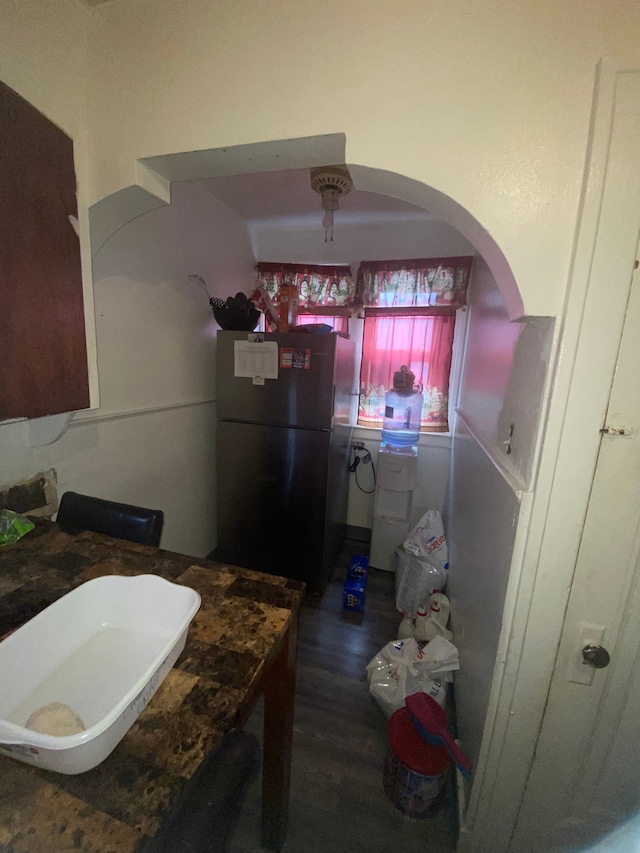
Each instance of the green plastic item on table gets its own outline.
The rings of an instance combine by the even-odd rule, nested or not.
[[[14,543],[33,529],[35,525],[27,518],[9,509],[2,509],[0,512],[0,547]]]

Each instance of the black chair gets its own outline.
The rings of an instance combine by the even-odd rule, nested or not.
[[[182,790],[172,811],[165,820],[155,837],[143,844],[139,853],[228,853],[231,835],[240,815],[247,789],[257,773],[260,765],[260,745],[254,736],[242,731],[232,731],[225,736],[218,748],[208,755]]]
[[[64,493],[60,502],[57,518],[57,522],[63,531],[74,534],[87,530],[146,545],[158,547],[160,540],[164,518],[163,512],[88,496],[69,491]]]

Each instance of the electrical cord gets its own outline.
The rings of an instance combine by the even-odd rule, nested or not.
[[[354,450],[354,459],[349,468],[350,471],[355,474],[355,480],[358,487],[363,493],[368,494],[375,492],[376,484],[376,476],[375,467],[369,451],[365,450],[363,457],[360,457],[358,450]],[[371,463],[373,475],[373,488],[369,490],[363,489],[358,479],[358,467],[361,462],[365,463]]]

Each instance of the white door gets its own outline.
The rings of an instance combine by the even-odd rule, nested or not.
[[[611,138],[609,157],[610,185],[618,187],[616,193],[605,191],[600,212],[600,238],[591,261],[598,297],[620,305],[617,322],[599,326],[606,311],[588,310],[583,319],[583,334],[593,343],[591,361],[595,372],[599,369],[597,337],[615,334],[620,341],[615,372],[612,358],[604,387],[610,385],[608,404],[604,393],[602,399],[603,432],[554,671],[538,741],[509,849],[510,853],[587,850],[614,829],[636,822],[634,847],[618,847],[615,838],[604,841],[601,850],[640,850],[640,272],[636,271],[640,218],[640,74],[622,75],[615,106],[615,120],[620,131]],[[589,644],[605,648],[611,663],[598,670],[583,662],[582,649]],[[589,381],[583,380],[575,393],[589,396]],[[618,218],[623,196],[625,215]]]
[[[593,485],[550,693],[529,779],[510,847],[510,851],[562,851],[587,849],[611,830],[626,824],[635,837],[634,847],[618,845],[618,835],[607,839],[599,850],[640,850],[640,274],[629,269],[627,280],[632,280],[623,330]],[[608,650],[611,663],[598,670],[583,662],[582,649],[590,643]]]

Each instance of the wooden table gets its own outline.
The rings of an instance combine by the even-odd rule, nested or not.
[[[143,853],[146,838],[154,836],[188,778],[229,729],[243,725],[260,693],[265,692],[262,842],[269,849],[280,850],[286,836],[294,697],[297,618],[305,587],[298,582],[88,533],[74,537],[60,531],[54,523],[38,521],[36,529],[15,545],[0,549],[0,640],[71,589],[92,578],[108,574],[132,575],[150,573],[192,587],[202,596],[202,605],[191,625],[185,650],[148,706],[111,755],[95,769],[76,776],[64,776],[0,756],[0,850],[4,853],[55,853],[59,851],[86,850],[96,853]]]

